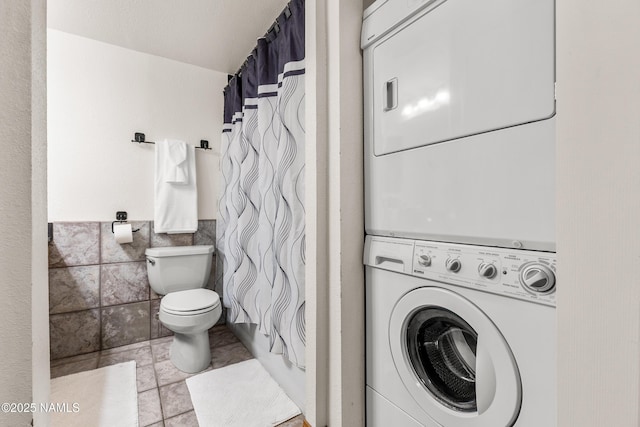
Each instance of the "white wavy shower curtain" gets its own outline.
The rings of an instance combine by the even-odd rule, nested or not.
[[[224,91],[225,112],[221,153],[222,184],[217,225],[217,247],[223,258],[223,301],[228,310],[228,319],[235,323],[255,323],[263,334],[268,335],[272,352],[281,353],[297,366],[304,367],[305,317],[304,273],[305,267],[304,166],[304,0],[293,0],[277,20],[277,29],[258,41],[256,48],[240,71],[240,75],[233,76]]]

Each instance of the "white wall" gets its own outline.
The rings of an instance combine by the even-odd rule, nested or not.
[[[325,1],[307,0],[305,12],[305,62],[306,66],[305,79],[305,122],[306,128],[305,143],[305,221],[307,262],[305,268],[305,295],[306,347],[305,351],[306,371],[306,392],[305,417],[312,426],[317,427],[326,426],[328,418],[328,383],[329,369],[328,346],[329,339],[328,298],[328,226],[327,209],[328,203],[327,186],[328,152],[327,147],[328,123],[327,88],[327,14]]]
[[[331,0],[327,4],[328,62],[328,95],[329,115],[328,119],[329,175],[329,210],[329,361],[330,365],[329,386],[329,426],[364,426],[364,385],[365,381],[364,350],[364,271],[362,260],[364,237],[363,152],[362,55],[360,47],[360,39],[363,5],[362,0],[339,1]]]
[[[638,277],[640,262],[640,96],[640,3],[634,0],[622,0],[606,6],[580,0],[557,1],[557,158],[558,356],[559,427],[640,426],[638,409],[640,398],[640,287]]]
[[[307,88],[307,150],[307,241],[310,264],[307,273],[307,322],[309,354],[307,370],[307,417],[313,426],[364,426],[364,275],[362,261],[364,234],[363,187],[363,157],[362,62],[359,44],[363,5],[362,0],[331,0],[327,2],[310,0],[306,2],[307,24],[307,58],[309,65]]]
[[[43,37],[45,2],[34,0],[30,2],[0,2],[0,135],[0,183],[0,237],[0,329],[0,402],[30,402],[48,397],[48,360],[44,361],[41,356],[48,350],[48,328],[46,323],[42,325],[40,316],[32,316],[32,300],[35,309],[39,309],[47,297],[41,293],[46,289],[46,258],[39,258],[44,243],[43,236],[34,234],[34,230],[46,230],[46,218],[42,217],[45,185],[44,176],[36,171],[42,164],[44,113],[43,102],[44,52]],[[29,426],[33,416],[29,413],[0,413],[0,425]],[[43,379],[36,377],[35,373],[46,375]]]
[[[46,0],[32,1],[32,16],[31,27],[32,91],[31,95],[32,109],[31,134],[32,148],[31,170],[32,182],[31,204],[32,208],[32,266],[31,270],[32,296],[31,316],[32,320],[32,378],[33,394],[32,401],[37,403],[48,402],[50,398],[49,327],[49,312],[47,220],[47,161],[46,92]],[[38,412],[33,414],[35,426],[49,426],[49,415],[45,412]]]
[[[222,89],[227,83],[227,74],[135,51],[50,29],[48,33],[48,148],[49,221],[113,221],[117,210],[126,210],[132,220],[153,220],[153,189],[154,145],[131,143],[134,132],[143,132],[150,141],[172,138],[184,140],[195,145],[202,139],[209,140],[212,151],[196,150],[199,219],[216,219],[219,167],[219,148],[223,109]]]
[[[0,74],[0,91],[3,101],[0,105],[0,149],[2,153],[2,166],[0,170],[0,236],[0,291],[4,297],[0,299],[0,318],[2,326],[0,330],[0,361],[0,402],[30,402],[32,397],[31,312],[32,217],[31,200],[31,105],[30,6],[28,2],[1,2],[0,7]],[[0,414],[0,425],[28,425],[32,416],[28,414]]]

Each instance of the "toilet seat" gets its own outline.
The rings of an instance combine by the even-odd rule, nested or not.
[[[160,309],[166,313],[175,315],[190,316],[205,313],[213,310],[220,305],[220,299],[218,294],[211,290],[199,288],[200,289],[194,289],[175,292],[170,293],[164,296],[161,301]]]

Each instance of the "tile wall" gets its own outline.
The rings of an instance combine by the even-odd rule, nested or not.
[[[131,222],[134,229],[139,228],[132,243],[120,245],[114,241],[110,222],[62,222],[53,224],[53,240],[49,245],[49,302],[50,324],[50,355],[52,360],[117,347],[161,337],[172,334],[156,319],[161,298],[151,290],[147,280],[145,250],[149,247],[215,244],[215,220],[199,221],[199,227],[197,233],[171,235],[154,233],[152,221]],[[216,275],[216,259],[215,255],[208,288],[216,290],[222,298],[220,274]]]

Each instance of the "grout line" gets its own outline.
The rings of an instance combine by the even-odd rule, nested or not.
[[[84,267],[95,266],[99,266],[102,264],[98,263],[91,263],[89,264],[76,264],[72,265],[54,266],[50,266],[49,265],[48,270],[54,270],[66,268]]]
[[[68,311],[57,313],[49,313],[50,318],[52,316],[71,314],[78,313],[79,313],[87,311],[98,310],[102,307],[99,306],[95,306],[97,307],[86,308],[77,310]]]
[[[150,284],[149,287],[149,337],[150,337],[149,341],[152,339],[153,335],[153,328],[152,326],[153,322],[153,318],[154,314],[153,313],[151,301],[150,296]],[[158,321],[159,323],[159,318]]]
[[[67,314],[80,313],[85,311],[98,310],[109,308],[122,306],[126,305],[137,304],[147,302],[151,302],[157,299],[142,299],[144,300],[133,301],[116,304],[106,305],[100,305],[93,307],[74,310],[57,313],[49,313],[49,316],[63,315]]]
[[[146,260],[144,259],[130,259],[132,260],[114,261],[104,262],[99,265],[112,265],[121,264],[134,263],[143,262]]]
[[[67,365],[67,364],[81,362],[93,359],[94,357],[99,359],[100,355],[100,350],[91,352],[81,353],[73,356],[69,356],[61,358],[55,359],[50,359],[50,368],[52,362],[58,363],[60,364],[55,366],[55,367]],[[62,362],[62,360],[66,359],[75,358],[79,356],[87,356],[77,360]],[[88,356],[95,353],[97,354],[94,356]]]
[[[162,399],[162,396],[160,392],[160,386],[158,382],[158,378],[157,373],[155,369],[155,364],[153,364],[154,372],[154,373],[156,377],[156,390],[157,390],[160,407],[160,413],[162,420],[163,424],[165,419],[164,414]]]
[[[163,417],[163,422],[177,417],[185,414],[190,412],[194,412],[195,415],[195,409],[193,408],[189,410],[184,412],[179,413],[179,414],[174,415],[170,416],[172,417],[166,418]]]

